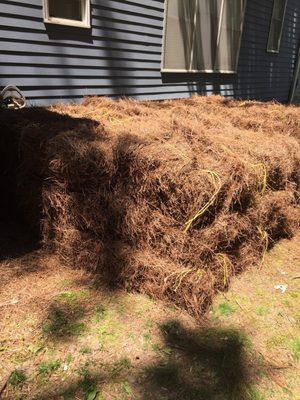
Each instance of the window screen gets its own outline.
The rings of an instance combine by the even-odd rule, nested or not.
[[[267,50],[271,52],[279,52],[280,45],[283,26],[286,6],[286,0],[274,0],[274,3],[272,16],[269,35]]]
[[[82,1],[80,0],[48,0],[49,2],[49,17],[51,17],[81,21],[83,18],[83,12]]]
[[[168,0],[167,2],[164,43],[164,48],[163,71],[202,72],[235,72],[237,66],[244,14],[246,0]]]

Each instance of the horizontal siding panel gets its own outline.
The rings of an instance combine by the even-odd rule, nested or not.
[[[134,78],[130,78],[131,74],[129,72],[127,76],[123,71],[124,76],[121,75],[102,78],[100,73],[98,78],[85,76],[68,76],[67,74],[59,76],[43,76],[41,75],[37,77],[33,75],[29,76],[25,75],[1,75],[0,82],[2,86],[9,84],[14,84],[20,86],[35,86],[37,85],[42,87],[47,86],[65,86],[70,85],[83,87],[112,86],[120,87],[129,85],[136,86],[141,85],[146,86],[157,85],[161,86],[161,80],[152,76],[147,76],[149,77],[142,76]],[[271,81],[266,81],[263,77],[257,80],[254,87],[251,77],[247,80],[243,80],[243,82],[238,82],[238,86],[252,86],[254,90],[260,87],[277,89],[281,87],[284,81],[285,85],[290,82],[290,78],[283,81],[280,78],[274,79]],[[214,80],[206,80],[202,79],[201,81],[192,81],[188,83],[190,85],[197,85],[199,84],[204,85],[207,83],[214,83]],[[164,83],[163,87],[175,85],[175,83]],[[177,84],[187,85],[186,82],[178,82]],[[236,82],[231,84],[236,85]]]
[[[93,24],[97,25],[96,24],[96,20],[100,20],[102,19],[106,20],[106,24],[112,21],[113,25],[116,21],[118,24],[121,20],[125,24],[142,25],[153,29],[157,29],[161,32],[162,19],[150,18],[146,18],[143,14],[129,13],[128,11],[124,12],[116,11],[112,9],[106,7],[106,2],[104,7],[100,7],[98,8],[94,7],[92,11],[93,20]]]
[[[141,99],[158,99],[188,97],[196,93],[205,94],[220,93],[225,96],[267,100],[276,99],[280,101],[287,101],[292,79],[300,35],[300,2],[296,0],[289,0],[285,18],[285,24],[279,54],[269,54],[266,50],[273,4],[271,0],[251,0],[247,2],[246,14],[237,74],[228,75],[216,74],[166,74],[162,76],[160,71],[162,47],[164,0],[92,0],[92,30],[43,24],[42,1],[1,0],[0,10],[0,85],[15,84],[22,89],[29,100],[41,104],[47,104],[58,101],[78,101],[87,95],[103,95],[115,97],[126,95]]]
[[[124,42],[143,43],[148,43],[152,45],[162,45],[162,35],[149,35],[141,28],[135,32],[129,31],[121,31],[116,29],[110,24],[107,28],[104,26],[94,26],[92,30],[92,34],[88,34],[89,30],[77,32],[72,28],[62,30],[62,26],[56,29],[60,32],[60,39],[64,39],[64,35],[69,36],[71,31],[73,37],[79,43],[82,41],[90,40],[94,37],[101,37],[109,39],[112,39]],[[0,26],[9,29],[13,29],[17,27],[21,30],[36,31],[36,36],[38,40],[40,32],[49,32],[45,27],[44,22],[39,22],[28,19],[19,19],[15,16],[4,16],[0,14]],[[54,25],[48,26],[49,30],[51,29],[51,34],[49,34],[49,42],[51,42],[50,35],[52,35],[54,29],[55,31]]]
[[[99,3],[99,0],[91,0],[92,9],[99,7],[108,8],[125,11],[132,13],[141,14],[151,19],[154,18],[162,18],[162,11],[164,8],[164,2],[158,2],[146,0],[133,1],[115,0],[103,0],[106,2]],[[42,0],[26,0],[26,2],[23,0],[2,0],[0,4],[7,5],[12,5],[27,8],[34,8],[42,10]],[[145,9],[148,11],[145,13]],[[102,5],[105,4],[105,6]]]
[[[14,75],[14,77],[10,77],[0,76],[0,85],[5,86],[9,84],[13,81],[15,85],[22,87],[23,86],[39,86],[43,87],[58,86],[87,87],[85,88],[102,87],[119,87],[134,86],[136,87],[141,86],[145,87],[154,86],[161,87],[161,79],[140,77],[133,77],[127,76],[121,77],[111,76],[101,77],[101,74],[97,77],[93,76],[91,77],[81,76],[77,77],[65,75],[65,76],[58,77],[24,76],[20,76]],[[264,87],[271,87],[275,89],[281,87],[282,83],[281,79],[274,80],[267,82],[263,79],[256,82],[255,88]],[[165,83],[164,87],[174,86],[174,83]],[[252,80],[247,81],[243,81],[243,85],[251,84]],[[189,85],[195,85],[199,82],[190,82]],[[186,85],[186,82],[177,85]],[[289,83],[289,80],[284,81]]]
[[[153,45],[149,43],[133,43],[126,41],[120,41],[102,37],[92,37],[90,42],[85,42],[84,45],[87,49],[94,47],[96,48],[103,47],[112,49],[141,51],[146,52],[160,54],[161,52],[161,46],[157,44]],[[49,45],[49,36],[46,32],[42,32],[38,34],[34,31],[29,31],[10,29],[5,29],[0,27],[0,38],[3,38],[11,40],[18,41],[30,42],[38,44],[41,46],[45,45]],[[51,41],[50,44],[56,43],[60,46],[64,45],[69,46],[75,45],[80,45],[80,42],[74,38],[73,40],[65,40],[57,42]]]
[[[15,5],[22,6],[26,8],[30,7],[33,8],[37,8],[42,9],[42,0],[26,0],[26,2],[23,0],[2,0],[1,3],[4,4],[10,4]]]
[[[43,45],[27,42],[23,42],[21,48],[23,53],[25,52],[29,52],[37,54],[41,53],[44,54],[61,54],[65,56],[79,57],[102,58],[127,59],[137,59],[141,58],[145,61],[152,61],[156,59],[160,62],[161,54],[159,53],[151,53],[139,51],[130,51],[107,48],[87,48],[83,46],[65,46],[54,43]],[[6,41],[0,38],[0,45],[2,52],[12,52],[17,53],[20,49],[19,41]]]
[[[104,6],[93,7],[92,12],[93,19],[100,17],[105,18],[109,18],[118,21],[122,21],[125,23],[130,23],[142,25],[150,26],[154,28],[161,29],[161,18],[156,18],[146,17],[141,13],[141,9],[139,9],[140,13],[136,12],[137,8],[133,11],[126,10],[126,11],[120,12],[120,9],[113,9],[108,7],[110,2],[106,1]],[[43,19],[43,12],[42,8],[27,8],[22,5],[17,5],[14,2],[1,4],[1,14],[12,14],[21,17],[26,17],[30,12],[30,17],[39,19]],[[138,19],[136,18],[138,15]],[[124,4],[123,7],[124,10]]]
[[[102,27],[108,29],[112,29],[124,32],[141,34],[161,37],[162,33],[162,28],[153,27],[143,24],[130,24],[122,20],[120,21],[112,21],[109,16],[101,18],[99,17],[93,17],[91,22],[92,27]],[[25,28],[36,29],[45,29],[45,24],[42,17],[38,18],[35,18],[30,15],[30,17],[27,17],[14,14],[6,14],[1,11],[0,14],[0,23],[2,26],[2,22],[7,21],[8,26],[16,26],[16,19],[19,23],[17,25]]]
[[[41,96],[44,91],[48,96],[62,96],[60,97],[76,95],[74,96],[88,96],[97,95],[108,96],[112,94],[121,96],[125,95],[130,96],[135,96],[136,94],[161,93],[177,93],[186,92],[189,88],[185,85],[183,86],[174,86],[166,87],[168,86],[160,87],[146,87],[148,86],[129,88],[131,87],[123,88],[116,88],[113,91],[109,88],[94,88],[90,89],[69,87],[71,88],[63,88],[51,89],[43,88],[43,92],[39,89],[38,90],[29,88],[26,89],[27,97],[30,98],[36,96]]]
[[[69,86],[69,85],[54,87],[45,86],[37,89],[32,86],[19,86],[27,92],[27,97],[42,95],[43,91],[49,95],[79,95],[84,96],[98,94],[108,96],[111,94],[117,93],[121,95],[128,95],[132,96],[135,94],[165,92],[180,92],[188,90],[196,91],[200,89],[197,84],[185,85],[187,84],[167,85],[161,86],[142,85],[122,86],[121,85],[115,86],[95,86],[91,87],[79,86]],[[239,93],[245,93],[249,92],[258,93],[262,93],[272,95],[274,88],[273,86],[265,86],[263,83],[254,88],[251,84],[245,85],[242,90],[239,90]],[[222,86],[216,89],[214,84],[210,82],[202,85],[200,92],[204,92],[208,90],[214,91],[216,94],[221,90],[232,90],[236,89],[232,86],[222,89]],[[275,88],[279,93],[286,93],[278,84]]]
[[[164,7],[164,1],[146,0],[104,0],[106,3],[123,4],[144,8],[147,7],[147,9],[151,9],[161,11]],[[6,3],[9,4],[13,3],[17,5],[22,5],[25,7],[31,6],[33,7],[37,7],[41,8],[41,1],[43,0],[26,0],[26,2],[23,1],[25,0],[2,0],[2,3]],[[91,0],[91,4],[94,6],[98,6],[100,4],[99,0]]]
[[[150,77],[159,79],[161,83],[161,74],[159,69],[153,70],[147,70],[143,69],[139,70],[122,68],[121,66],[109,69],[88,67],[70,67],[65,66],[60,67],[55,65],[51,67],[47,64],[43,66],[21,65],[3,64],[1,67],[1,76],[9,76],[13,78],[15,76],[62,76],[60,77],[66,76],[97,77],[106,76],[104,77],[115,76],[119,77],[122,76],[129,77],[134,75],[135,78],[146,78]]]
[[[115,3],[116,4],[121,3],[127,6],[127,5],[131,6],[140,7],[141,11],[142,9],[146,15],[150,10],[156,10],[161,13],[163,12],[164,8],[164,2],[163,0],[159,1],[155,0],[117,0],[113,2]],[[93,6],[97,6],[101,5],[101,0],[91,0],[91,2]],[[112,3],[112,1],[111,0],[107,0],[108,3]]]
[[[14,75],[14,78],[8,77],[1,75],[0,80],[0,85],[5,86],[11,83],[12,79],[16,86],[62,86],[66,85],[74,87],[78,86],[83,87],[103,87],[107,86],[112,87],[114,86],[119,87],[131,85],[132,86],[136,86],[140,85],[147,86],[161,86],[161,79],[156,79],[151,77],[147,78],[143,77],[132,77],[128,76],[123,77],[109,76],[102,77],[100,74],[97,76],[81,76],[77,77],[65,75],[66,76],[54,77],[49,76],[45,77],[37,76],[20,76]],[[172,84],[166,84],[163,86],[169,86]]]
[[[12,14],[16,16],[16,18],[23,17],[28,17],[28,15],[32,18],[39,18],[39,19],[43,18],[43,12],[42,7],[38,8],[32,8],[24,7],[24,5],[17,5],[13,2],[5,3],[2,2],[0,9],[2,15],[9,14],[7,15]]]
[[[96,59],[91,58],[77,57],[67,57],[63,55],[50,55],[50,56],[42,54],[38,55],[34,53],[13,53],[0,53],[0,63],[25,63],[33,66],[38,65],[49,65],[74,66],[85,67],[83,66],[94,67],[98,67],[98,66],[107,68],[107,69],[115,67],[121,68],[144,69],[159,69],[160,65],[160,62],[155,62],[142,60],[113,60],[108,58],[104,59],[94,58]]]
[[[107,0],[100,5],[97,1],[92,1],[93,10],[100,9],[109,9],[137,15],[143,15],[143,17],[150,19],[152,22],[154,19],[163,20],[161,9],[153,8],[154,7],[149,7],[152,3],[148,1],[147,4],[142,5],[142,2],[135,4],[124,1]],[[147,5],[147,12],[145,12],[145,5]]]

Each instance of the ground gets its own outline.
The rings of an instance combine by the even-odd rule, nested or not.
[[[19,231],[20,247],[15,232],[10,234],[6,229],[6,236],[1,240],[0,285],[0,398],[12,400],[23,399],[48,400],[52,399],[123,400],[135,399],[180,400],[200,399],[211,400],[294,400],[299,398],[299,362],[300,358],[299,313],[300,253],[299,249],[300,233],[291,240],[285,240],[276,245],[264,258],[262,262],[232,280],[228,292],[218,294],[208,313],[200,321],[196,321],[184,312],[141,295],[116,291],[110,292],[88,273],[65,266],[55,256],[24,245],[24,235]]]

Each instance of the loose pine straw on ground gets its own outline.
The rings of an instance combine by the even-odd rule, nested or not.
[[[269,103],[231,101],[217,96],[207,98],[198,96],[187,100],[156,102],[141,102],[130,100],[115,101],[104,98],[90,98],[82,105],[56,105],[47,110],[25,110],[19,114],[23,122],[7,117],[4,123],[19,136],[18,152],[20,161],[17,192],[22,211],[31,222],[36,218],[38,209],[41,214],[40,228],[44,245],[52,248],[67,262],[94,271],[111,287],[120,287],[145,293],[187,309],[192,315],[200,316],[210,302],[215,291],[226,289],[232,276],[263,259],[267,250],[280,238],[292,236],[299,222],[300,148],[300,108]]]

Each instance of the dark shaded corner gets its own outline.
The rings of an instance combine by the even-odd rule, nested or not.
[[[77,127],[90,127],[94,124],[92,120],[71,118],[43,108],[27,108],[22,110],[0,110],[0,181],[1,185],[0,208],[0,261],[13,258],[18,258],[40,247],[42,210],[42,188],[45,181],[44,171],[42,169],[40,159],[43,155],[41,151],[43,141],[49,139],[64,130],[68,130]],[[26,142],[23,140],[26,135]]]

